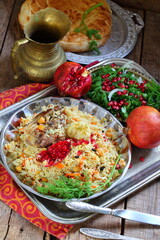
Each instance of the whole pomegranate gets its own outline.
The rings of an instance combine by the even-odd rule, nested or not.
[[[74,62],[65,62],[56,69],[54,76],[54,80],[53,82],[58,89],[60,94],[62,95],[76,97],[74,98],[78,98],[82,96],[88,92],[91,86],[92,80],[91,75],[87,69],[78,63]]]
[[[136,146],[140,148],[148,149],[153,148],[159,145],[160,143],[160,112],[156,109],[150,106],[141,106],[136,108],[135,108],[129,115],[127,119],[128,137],[131,142]]]

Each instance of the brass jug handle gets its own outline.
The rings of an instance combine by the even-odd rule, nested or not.
[[[16,54],[18,49],[21,45],[26,44],[29,40],[25,38],[21,39],[16,41],[15,42],[11,50],[12,64],[15,75],[14,73],[14,79],[18,79],[18,71],[16,61]]]

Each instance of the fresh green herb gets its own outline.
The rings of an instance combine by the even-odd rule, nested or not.
[[[76,33],[80,33],[80,32],[84,34],[90,39],[91,39],[90,43],[89,44],[89,48],[91,51],[95,51],[98,54],[100,54],[100,52],[98,48],[98,45],[96,40],[102,39],[101,38],[101,36],[98,30],[94,29],[91,29],[86,25],[85,20],[88,14],[96,8],[102,6],[103,4],[104,3],[100,3],[98,4],[97,4],[93,6],[87,10],[83,13],[81,22],[79,26],[79,27],[74,30]]]
[[[116,160],[109,176],[106,182],[103,183],[96,187],[95,186],[94,188],[95,184],[89,181],[85,181],[85,182],[82,181],[77,178],[77,179],[68,178],[64,176],[57,178],[59,179],[54,179],[52,184],[50,183],[44,182],[40,183],[43,185],[41,186],[37,186],[37,191],[43,194],[52,195],[55,197],[63,199],[68,199],[77,198],[88,197],[92,195],[97,192],[104,190],[107,187],[105,186],[109,187],[112,183],[112,180],[115,170],[117,164],[120,158],[120,155],[119,155]]]
[[[118,156],[113,166],[110,174],[106,182],[102,184],[101,185],[102,190],[105,186],[106,187],[107,184],[108,186],[109,187],[112,183],[112,179],[115,172],[116,166],[117,165],[119,160],[121,156],[122,155],[118,155]]]
[[[92,184],[91,182],[83,182],[77,179],[68,178],[64,176],[63,177],[59,177],[59,179],[57,179],[53,180],[53,184],[48,183],[44,182],[43,181],[42,186],[38,186],[37,189],[37,191],[43,194],[46,194],[53,195],[58,198],[67,199],[76,198],[80,198],[84,196],[86,197],[92,195],[93,193],[93,189],[91,188]]]
[[[130,70],[126,68],[114,66],[116,65],[114,64],[110,65],[103,66],[96,71],[92,73],[92,85],[90,90],[87,94],[87,97],[92,101],[105,108],[110,111],[113,115],[119,119],[120,121],[125,122],[126,119],[131,111],[137,107],[143,105],[148,105],[160,110],[160,85],[153,80],[150,81],[143,78],[137,73]]]

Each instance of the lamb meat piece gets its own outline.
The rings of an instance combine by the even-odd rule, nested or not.
[[[51,145],[52,145],[52,144],[65,139],[65,136],[60,136],[57,134],[48,135],[42,132],[38,131],[37,131],[36,135],[36,139],[37,139],[35,143],[37,146],[38,147],[45,147],[45,148]]]

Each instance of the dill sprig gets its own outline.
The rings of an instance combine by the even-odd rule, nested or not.
[[[101,36],[98,30],[89,28],[86,24],[85,21],[86,18],[88,14],[96,8],[102,6],[103,4],[104,3],[100,3],[98,4],[97,4],[93,6],[87,10],[83,13],[81,22],[79,26],[79,27],[74,30],[76,33],[80,33],[80,32],[84,34],[90,39],[91,39],[90,43],[89,44],[89,48],[91,51],[95,51],[98,54],[100,54],[100,52],[98,48],[98,45],[96,40],[102,39],[101,38]]]
[[[55,195],[53,196],[55,197],[64,199],[68,199],[85,197],[89,196],[93,194],[93,189],[91,188],[92,184],[91,182],[83,182],[78,179],[74,179],[65,177],[66,176],[62,176],[57,179],[54,179],[52,184],[50,183],[43,182],[42,185],[37,187],[37,191],[43,194]]]
[[[63,176],[61,176],[57,179],[54,179],[52,184],[50,183],[44,182],[40,183],[43,185],[41,186],[37,186],[37,191],[43,194],[48,195],[52,195],[55,197],[68,200],[69,199],[77,198],[88,197],[92,195],[97,192],[104,190],[107,187],[105,186],[109,187],[112,183],[112,180],[115,170],[117,164],[120,158],[120,155],[119,155],[116,160],[113,166],[109,176],[107,180],[103,183],[98,186],[95,187],[95,183],[93,183],[90,181],[86,181],[84,182],[80,180],[77,178],[74,179]]]

